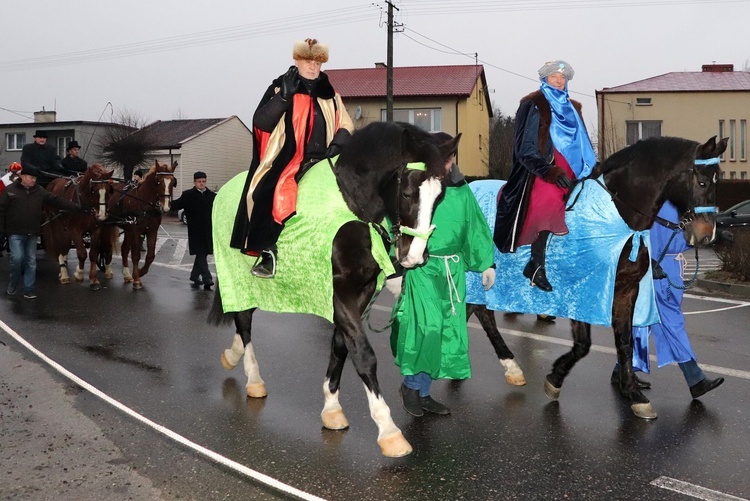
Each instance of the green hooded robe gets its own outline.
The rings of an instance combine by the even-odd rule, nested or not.
[[[427,243],[430,259],[423,265],[405,272],[402,292],[394,308],[391,342],[392,351],[403,375],[414,375],[424,371],[433,378],[464,379],[472,376],[468,353],[468,336],[465,305],[466,289],[465,274],[467,270],[482,272],[493,265],[494,245],[489,227],[468,185],[464,184],[456,187],[448,187],[444,198],[437,207],[432,221],[436,228]],[[451,281],[446,270],[450,271]]]

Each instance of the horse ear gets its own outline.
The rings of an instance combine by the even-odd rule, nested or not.
[[[450,141],[440,146],[442,156],[446,160],[458,152],[458,145],[462,135],[463,134],[459,133]]]
[[[178,165],[178,162],[176,161],[174,161],[172,165],[172,167],[171,171],[173,172],[177,169]]]
[[[729,138],[723,138],[717,144],[716,139],[717,136],[713,136],[704,143],[697,148],[696,158],[704,159],[718,157],[726,150]]]

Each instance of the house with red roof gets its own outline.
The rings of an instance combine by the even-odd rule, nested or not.
[[[603,157],[639,140],[655,136],[676,136],[702,142],[715,135],[720,138],[729,137],[729,145],[720,162],[722,179],[750,179],[748,132],[748,122],[750,118],[750,72],[735,71],[732,64],[704,64],[701,72],[673,72],[626,84],[596,91],[599,128],[599,148]]]
[[[393,120],[415,124],[431,132],[443,131],[452,135],[462,133],[457,162],[464,174],[471,176],[487,176],[489,172],[489,124],[492,113],[491,103],[488,97],[485,73],[482,65],[459,65],[453,66],[393,67]],[[361,128],[372,122],[386,120],[387,91],[387,67],[379,62],[372,68],[344,69],[330,69],[324,70],[336,91],[340,93],[356,128]]]

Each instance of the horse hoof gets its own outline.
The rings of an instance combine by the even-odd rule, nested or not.
[[[349,428],[349,423],[341,409],[327,411],[321,412],[321,417],[323,422],[323,426],[327,429],[332,430],[343,430]]]
[[[656,419],[658,415],[653,409],[651,403],[637,403],[635,404],[631,404],[631,408],[634,414],[638,417],[643,419],[650,420]]]
[[[123,279],[125,284],[130,283],[134,282],[132,277],[124,277]]]
[[[377,441],[381,449],[382,454],[387,457],[402,457],[410,454],[413,450],[411,446],[400,431],[398,431]]]
[[[267,395],[266,387],[264,383],[257,383],[253,384],[248,384],[246,387],[246,393],[248,397],[255,398],[265,398]]]
[[[511,374],[505,373],[505,377],[508,384],[516,386],[522,386],[526,385],[525,377],[523,373],[519,374]]]
[[[139,290],[143,289],[143,286],[141,282],[133,282],[133,289],[135,290]]]
[[[60,283],[63,284],[70,284],[70,280],[69,278],[67,279],[60,279]]]
[[[545,379],[544,386],[544,390],[547,397],[553,400],[557,400],[559,397],[562,388],[558,388],[552,385],[549,381]]]
[[[236,365],[232,365],[228,360],[225,355],[226,354],[222,352],[221,357],[221,363],[224,369],[228,371],[233,370]]]
[[[105,273],[104,276],[104,278],[108,279],[112,279],[114,277],[113,273]]]

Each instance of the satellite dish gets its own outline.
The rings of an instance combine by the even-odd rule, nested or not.
[[[354,113],[354,117],[352,117],[356,120],[360,119],[362,115],[362,110],[361,106],[357,106]]]

